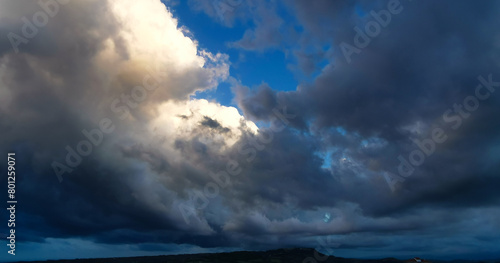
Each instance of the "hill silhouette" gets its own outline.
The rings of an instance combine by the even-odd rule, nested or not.
[[[392,258],[377,260],[370,260],[350,259],[324,255],[311,248],[294,248],[290,249],[280,249],[265,251],[242,251],[236,252],[214,253],[192,254],[153,256],[135,257],[104,258],[88,259],[57,260],[39,261],[30,261],[30,263],[161,263],[167,262],[171,263],[248,263],[300,263],[304,262],[311,263],[315,261],[306,259],[314,258],[316,253],[318,260],[316,262],[327,263],[355,263],[359,262],[368,263],[402,263],[403,261]]]
[[[134,257],[101,258],[89,259],[56,260],[38,261],[28,261],[31,263],[402,263],[411,262],[414,260],[399,260],[395,258],[375,259],[361,259],[345,258],[325,255],[311,248],[292,248],[290,249],[280,249],[265,251],[243,251],[235,252],[213,253],[191,254],[152,256]],[[480,261],[461,261],[463,263],[482,262]],[[500,263],[500,261],[488,261],[492,263]],[[454,261],[440,261],[439,263],[447,262],[449,263]],[[438,263],[438,261],[433,262]]]

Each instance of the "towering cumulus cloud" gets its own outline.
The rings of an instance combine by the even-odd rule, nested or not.
[[[186,207],[193,207],[190,197],[195,189],[202,190],[206,183],[212,180],[208,172],[215,173],[225,165],[225,152],[245,134],[256,135],[257,127],[242,117],[235,108],[222,106],[218,103],[188,98],[196,92],[214,88],[229,75],[227,56],[199,49],[196,41],[186,36],[189,30],[180,27],[170,11],[159,1],[109,0],[51,1],[3,1],[0,13],[1,31],[6,33],[1,43],[0,129],[2,134],[1,149],[17,150],[22,165],[18,187],[24,202],[19,233],[24,241],[48,242],[42,238],[86,237],[99,242],[122,243],[172,242],[189,243],[180,240],[182,236],[215,233],[205,219],[193,220],[187,225],[178,204],[186,201]]]

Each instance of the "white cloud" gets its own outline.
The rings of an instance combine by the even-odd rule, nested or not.
[[[247,120],[240,114],[236,108],[224,106],[214,102],[210,102],[203,99],[192,99],[186,103],[182,102],[166,102],[159,106],[159,116],[151,122],[150,128],[160,136],[164,136],[172,141],[178,138],[187,139],[200,135],[204,142],[210,144],[214,143],[221,144],[225,147],[231,147],[242,135],[242,130],[255,133],[259,130],[253,122]],[[210,118],[220,124],[220,128],[216,129],[208,127],[201,129],[202,124],[206,117]]]

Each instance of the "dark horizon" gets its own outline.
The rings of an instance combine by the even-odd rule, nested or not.
[[[155,259],[159,262],[164,262],[160,260],[171,259],[169,260],[177,259],[181,259],[185,256],[204,256],[237,255],[241,255],[248,252],[253,253],[258,257],[259,254],[266,254],[270,255],[283,254],[291,256],[298,256],[299,262],[302,257],[304,262],[315,262],[310,260],[315,260],[320,262],[327,261],[326,256],[331,260],[331,258],[353,260],[359,259],[360,260],[380,260],[387,263],[387,260],[398,260],[402,262],[417,258],[425,261],[436,262],[454,262],[458,261],[465,262],[485,262],[480,260],[449,259],[445,260],[439,260],[428,258],[412,257],[414,258],[396,258],[392,257],[376,258],[348,258],[336,257],[333,255],[324,254],[312,248],[279,248],[281,249],[248,251],[236,251],[213,253],[203,253],[183,254],[161,255],[144,256],[122,257],[87,258],[79,258],[52,260],[30,261],[18,261],[6,262],[11,263],[18,262],[16,263],[29,262],[33,263],[52,262],[75,262],[85,260],[90,261],[104,259],[113,259],[113,261],[126,259],[149,260],[146,262],[152,262],[151,260]],[[500,262],[500,258],[496,258],[494,259],[486,259],[487,262]],[[321,260],[314,259],[315,252],[319,254]]]

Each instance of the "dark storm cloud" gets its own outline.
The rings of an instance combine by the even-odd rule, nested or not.
[[[296,91],[282,92],[260,87],[254,92],[237,89],[237,100],[245,115],[256,120],[267,121],[272,108],[277,104],[286,107],[310,124],[307,129],[324,140],[322,151],[330,152],[331,172],[341,185],[333,198],[358,204],[365,215],[377,218],[385,216],[396,217],[424,209],[444,210],[453,213],[476,207],[496,207],[500,201],[500,195],[493,190],[499,179],[497,156],[500,126],[494,120],[498,114],[499,97],[494,93],[466,118],[460,128],[452,129],[456,122],[444,121],[442,115],[455,104],[463,104],[466,97],[475,95],[476,88],[481,82],[479,76],[487,80],[490,75],[496,88],[500,79],[498,34],[495,29],[500,25],[496,16],[499,9],[498,3],[489,1],[476,4],[464,2],[451,6],[443,2],[437,3],[401,1],[402,13],[393,16],[389,26],[381,28],[381,33],[372,39],[368,46],[351,55],[352,62],[348,63],[340,47],[342,41],[354,45],[355,26],[362,28],[372,17],[369,12],[387,9],[385,1],[348,3],[329,1],[296,1],[293,7],[301,24],[306,29],[302,36],[309,38],[300,44],[313,46],[330,45],[333,51],[323,55],[330,63],[312,83],[302,83]],[[391,194],[383,175],[386,171],[397,175],[400,155],[407,159],[411,151],[419,148],[411,141],[431,138],[431,131],[437,127],[443,129],[448,139],[445,143],[436,145],[436,151],[403,182],[396,194]],[[311,72],[311,66],[301,65],[307,74]],[[355,10],[364,10],[365,16],[358,17]],[[346,132],[338,133],[338,127]],[[301,131],[305,127],[295,126]]]
[[[286,246],[316,246],[315,237],[334,236],[340,244],[338,249],[375,247],[395,251],[412,246],[417,250],[429,249],[420,233],[434,237],[460,235],[472,230],[490,253],[500,231],[498,206],[499,158],[498,90],[455,130],[442,119],[442,114],[474,93],[480,75],[500,82],[497,2],[434,2],[400,1],[404,9],[358,54],[352,54],[352,63],[347,63],[339,47],[342,42],[353,44],[355,26],[363,26],[370,18],[369,11],[387,9],[387,2],[299,1],[282,3],[297,20],[301,32],[283,30],[283,21],[269,3],[243,3],[229,12],[223,24],[230,25],[237,19],[261,19],[233,47],[261,52],[281,45],[285,40],[296,39],[299,46],[292,51],[305,75],[315,72],[322,60],[330,62],[311,82],[303,83],[294,91],[277,92],[265,83],[253,90],[237,84],[234,90],[238,104],[247,119],[269,123],[255,132],[241,118],[237,127],[223,122],[227,119],[190,107],[177,111],[195,90],[212,88],[226,70],[219,64],[200,68],[196,57],[184,66],[185,57],[165,61],[165,85],[143,102],[123,120],[112,115],[116,130],[60,184],[49,166],[53,160],[65,159],[65,145],[73,146],[83,138],[81,130],[97,127],[100,120],[113,114],[107,107],[112,99],[134,88],[149,70],[138,53],[151,42],[132,43],[137,32],[128,28],[143,20],[124,19],[108,14],[129,9],[124,1],[123,10],[113,5],[116,1],[84,1],[69,4],[31,41],[15,55],[3,37],[0,46],[2,73],[1,94],[8,103],[0,106],[1,117],[2,148],[15,150],[19,156],[19,197],[23,205],[20,232],[24,240],[43,242],[42,237],[81,238],[104,243],[168,243],[215,247],[264,248]],[[411,140],[429,138],[434,127],[443,128],[448,139],[392,193],[383,175],[389,172],[397,175],[398,155],[405,156],[418,147]],[[1,33],[19,28],[19,16],[36,12],[38,7],[9,1],[16,16],[7,15]],[[190,54],[199,52],[194,46],[189,50],[168,50],[168,57],[181,53],[191,59]],[[178,205],[194,205],[188,224]],[[219,193],[207,199],[206,188],[218,184]],[[432,247],[453,249],[452,237]],[[199,9],[217,18],[206,1]],[[187,39],[178,37],[181,48],[192,43]],[[221,179],[221,171],[227,171],[227,186]],[[162,49],[174,46],[174,41],[157,47]],[[157,106],[167,101],[173,104],[164,109]],[[155,121],[167,117],[167,124]],[[359,9],[368,14],[358,17]],[[217,105],[217,111],[229,110]],[[161,25],[160,30],[173,26]]]
[[[246,117],[256,121],[270,121],[275,117],[273,111],[274,109],[286,107],[286,112],[295,116],[292,118],[287,120],[287,125],[302,129],[306,128],[306,120],[303,114],[304,110],[302,108],[303,105],[301,101],[294,101],[295,104],[290,103],[293,98],[284,93],[276,93],[268,84],[264,83],[258,86],[256,90],[252,90],[237,83],[232,90],[235,94],[235,98],[239,106],[243,111]]]
[[[253,94],[249,94],[249,89],[243,87],[236,90],[237,95],[237,99],[240,99],[239,104],[245,115],[253,119],[270,121],[269,110],[276,108],[278,104],[275,92],[266,84],[261,84]]]

